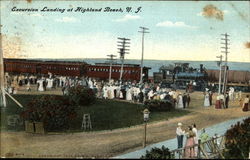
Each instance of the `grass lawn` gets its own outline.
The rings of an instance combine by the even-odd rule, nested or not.
[[[91,121],[93,129],[93,131],[108,130],[133,126],[143,123],[143,115],[142,110],[144,110],[143,105],[124,102],[112,100],[107,100],[97,99],[96,103],[90,106],[78,107],[77,110],[77,118],[71,122],[70,127],[70,132],[74,132],[81,131],[81,126],[83,114],[89,113],[91,117]],[[19,114],[23,110],[15,104],[11,99],[8,99],[8,104],[6,108],[1,108],[1,129],[7,129],[7,120],[6,122],[7,115]],[[149,122],[164,120],[169,119],[175,117],[183,116],[191,112],[184,110],[177,110],[169,112],[150,112],[150,118]],[[41,95],[13,95],[19,102],[25,106],[34,98]]]

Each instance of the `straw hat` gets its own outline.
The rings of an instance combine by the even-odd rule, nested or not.
[[[146,113],[144,114],[150,113],[148,109],[146,109],[148,108],[144,109],[143,113]]]
[[[179,121],[178,126],[182,126],[182,122],[181,124]]]

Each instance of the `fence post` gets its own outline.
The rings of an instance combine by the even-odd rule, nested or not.
[[[182,154],[182,159],[185,155],[184,156],[185,151],[185,147],[184,149],[184,153],[182,153],[182,150],[179,150],[179,160],[181,157]]]
[[[215,139],[216,138],[212,137],[212,142],[211,140],[212,144],[211,148],[212,146],[212,153],[215,154],[216,153],[215,144]]]
[[[201,139],[199,139],[198,142],[198,152],[197,150],[198,154],[197,152],[197,158],[198,158],[202,157],[200,155],[200,151],[201,145],[200,147],[201,143]]]

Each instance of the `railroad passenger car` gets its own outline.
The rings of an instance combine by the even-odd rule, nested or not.
[[[97,63],[94,65],[89,65],[87,71],[87,76],[90,77],[97,78],[103,80],[107,79],[109,78],[110,68],[110,64],[108,63]],[[122,80],[134,80],[139,81],[140,79],[140,75],[141,69],[140,65],[132,64],[125,64],[124,63]],[[119,80],[120,76],[121,68],[121,64],[113,64],[112,67],[111,79]],[[148,70],[152,68],[146,67],[143,68],[143,73],[144,75],[143,80],[148,80]]]
[[[52,73],[53,75],[70,76],[75,76],[82,77],[80,76],[90,77],[102,80],[106,80],[109,78],[109,74],[110,64],[108,63],[97,63],[94,65],[88,64],[84,62],[64,61],[52,61],[40,60],[20,59],[4,59],[4,66],[5,72],[15,73],[20,74],[20,73],[37,74],[45,74]],[[141,71],[140,65],[132,64],[124,64],[122,80],[134,80],[139,81],[140,79],[140,69]],[[120,76],[121,64],[113,64],[112,69],[112,79],[114,79],[118,80]],[[143,70],[144,77],[143,78],[144,80],[148,80],[148,73],[149,67],[144,67]]]
[[[70,76],[81,76],[86,74],[86,72],[88,64],[84,62],[76,62],[56,61],[50,61],[21,59],[4,59],[4,66],[5,72],[18,73],[18,74],[22,73],[35,74],[48,74],[49,72],[55,75]]]

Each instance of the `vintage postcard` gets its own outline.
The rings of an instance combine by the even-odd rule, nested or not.
[[[0,150],[1,158],[107,158],[126,159],[130,158],[143,159],[182,159],[191,158],[208,159],[212,158],[225,159],[250,159],[250,110],[249,100],[250,90],[250,1],[121,1],[45,0],[1,0],[0,5],[0,88],[1,123]]]

